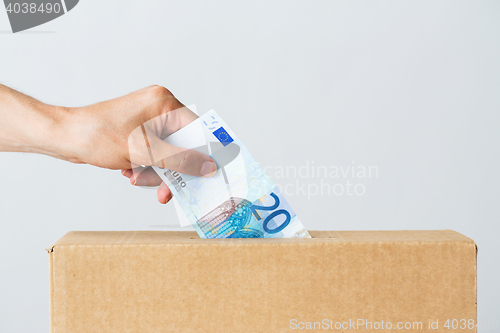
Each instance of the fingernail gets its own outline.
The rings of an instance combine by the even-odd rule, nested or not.
[[[134,185],[139,186],[146,186],[147,184],[146,180],[142,178],[138,178],[140,179],[136,179]]]
[[[202,176],[211,176],[211,175],[216,169],[215,165],[214,163],[210,161],[207,161],[203,163],[202,167],[201,172],[200,172]]]

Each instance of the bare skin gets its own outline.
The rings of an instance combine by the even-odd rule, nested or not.
[[[154,85],[114,99],[87,106],[72,108],[49,105],[0,84],[0,152],[19,152],[43,154],[74,163],[83,163],[109,169],[121,170],[123,175],[130,179],[131,184],[141,186],[159,186],[157,193],[159,203],[166,204],[172,197],[172,193],[149,166],[154,165],[196,176],[210,176],[217,168],[210,157],[196,151],[181,148],[167,144],[163,139],[196,119],[196,115],[175,98],[171,92],[163,87]]]

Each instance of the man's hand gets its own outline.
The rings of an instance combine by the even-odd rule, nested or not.
[[[161,185],[158,189],[158,200],[163,204],[171,199],[171,193],[151,168],[143,167],[153,165],[196,176],[210,176],[217,168],[210,157],[194,150],[185,149],[165,143],[163,139],[195,120],[197,116],[176,99],[166,88],[159,86],[151,86],[118,98],[84,107],[70,108],[50,106],[0,85],[0,113],[8,119],[4,125],[6,132],[0,138],[0,151],[20,151],[41,153],[76,163],[85,163],[108,169],[121,169],[123,175],[129,178],[132,185],[149,186]]]

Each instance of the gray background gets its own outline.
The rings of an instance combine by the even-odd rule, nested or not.
[[[109,1],[84,0],[65,16],[26,32],[12,35],[5,11],[0,10],[0,81],[51,104],[79,106],[118,96],[151,84],[165,85],[185,104],[195,104],[202,113],[214,107],[244,142],[262,166],[303,166],[308,163],[327,166],[378,166],[378,177],[352,180],[366,187],[364,196],[292,194],[288,199],[308,229],[354,230],[377,229],[455,229],[478,242],[478,305],[480,321],[500,320],[499,224],[500,1],[341,1],[254,1],[250,4],[212,1]],[[42,156],[0,152],[0,245],[0,333],[48,331],[48,257],[44,250],[69,230],[166,230],[177,222],[174,207],[157,204],[154,191],[131,187],[119,172],[72,164]],[[319,178],[301,179],[275,177],[278,184],[320,182]],[[329,179],[331,185],[347,179]]]

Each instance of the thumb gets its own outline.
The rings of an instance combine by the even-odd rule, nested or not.
[[[165,142],[156,136],[148,136],[151,150],[150,151],[151,165],[176,171],[182,173],[194,176],[201,176],[210,177],[217,169],[216,165],[212,159],[207,155],[195,150],[178,147]]]

